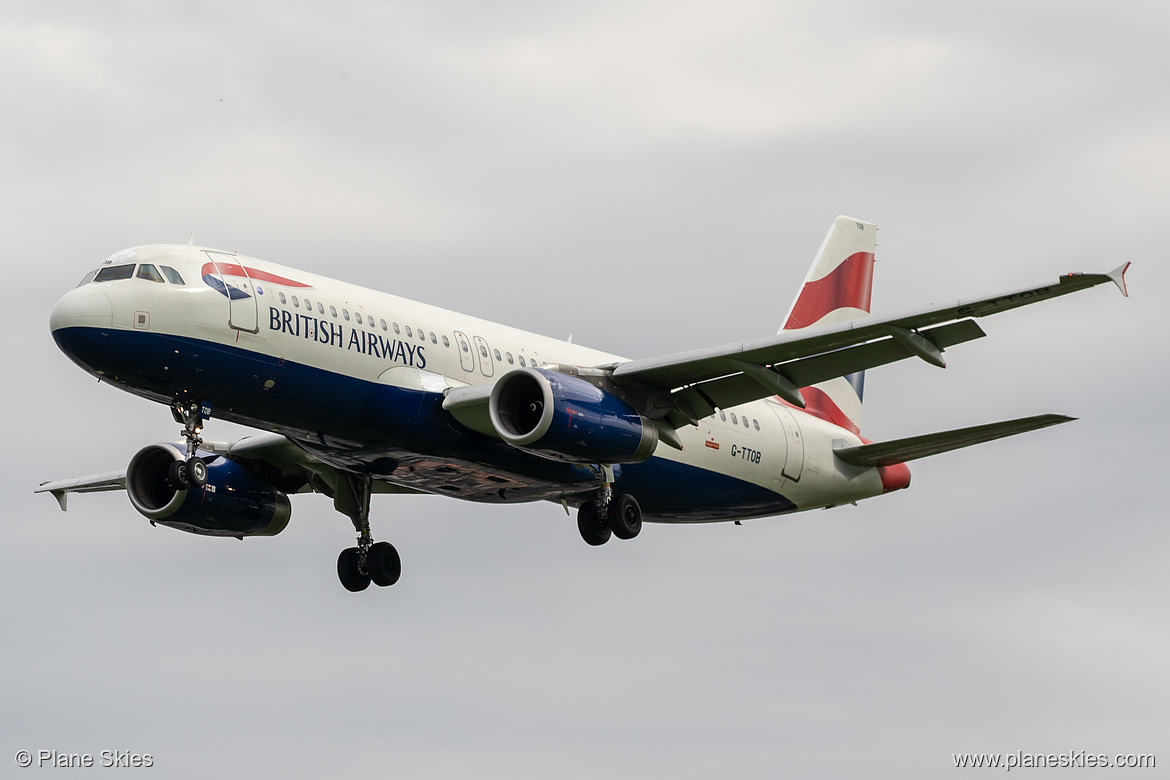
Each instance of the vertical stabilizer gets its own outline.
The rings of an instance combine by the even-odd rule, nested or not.
[[[785,319],[781,332],[838,323],[869,315],[870,309],[874,256],[877,230],[876,225],[845,216],[839,216],[834,221]],[[800,390],[806,402],[806,411],[857,433],[861,419],[864,371],[849,376],[833,379]]]

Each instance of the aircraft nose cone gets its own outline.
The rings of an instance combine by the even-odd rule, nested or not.
[[[50,317],[50,328],[53,332],[72,327],[112,327],[112,305],[110,299],[99,290],[87,285],[73,290],[62,297],[55,306]]]

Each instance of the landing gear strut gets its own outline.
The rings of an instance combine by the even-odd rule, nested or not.
[[[338,558],[337,569],[340,581],[347,590],[354,592],[365,590],[372,583],[385,587],[397,583],[401,573],[401,560],[396,548],[388,542],[373,542],[369,522],[370,501],[372,481],[370,476],[350,473],[340,473],[334,496],[335,508],[350,517],[358,533],[357,546],[343,550]]]
[[[598,546],[606,543],[613,536],[623,539],[631,539],[639,535],[642,525],[642,511],[633,496],[628,494],[614,494],[612,486],[614,475],[612,467],[603,465],[602,470],[604,481],[596,499],[582,503],[578,511],[578,529],[584,541],[593,546]]]
[[[195,454],[203,440],[199,437],[204,420],[210,416],[211,405],[198,402],[183,403],[177,400],[171,407],[175,421],[183,425],[183,435],[186,441],[187,457],[185,462],[176,462],[170,467],[169,478],[173,486],[180,489],[191,487],[201,488],[207,484],[208,473],[207,464]]]

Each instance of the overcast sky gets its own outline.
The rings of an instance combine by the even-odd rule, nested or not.
[[[1165,222],[1170,200],[1170,10],[1158,3],[906,2],[871,3],[408,2],[92,3],[6,2],[0,11],[0,222],[4,227],[3,521],[0,525],[0,767],[19,750],[150,752],[153,777],[383,775],[406,777],[942,777],[960,752],[1156,753],[1159,768],[1170,765],[1170,537],[1165,508],[1167,336]],[[405,571],[398,586],[350,595],[336,582],[335,561],[353,529],[323,496],[296,497],[291,526],[276,539],[215,540],[150,526],[121,494],[73,497],[68,514],[32,490],[40,481],[121,468],[140,446],[178,437],[168,411],[93,381],[56,350],[46,325],[53,303],[106,255],[135,244],[197,240],[637,358],[774,333],[832,219],[841,213],[880,225],[873,309],[888,312],[1132,261],[1129,300],[1104,287],[984,321],[989,338],[951,349],[947,371],[909,361],[869,372],[863,434],[881,440],[1048,411],[1078,416],[1079,422],[914,463],[912,489],[836,510],[731,525],[647,527],[635,542],[588,548],[559,505],[495,508],[435,497],[376,497],[373,532],[400,548]],[[223,440],[243,431],[213,420],[207,435]]]

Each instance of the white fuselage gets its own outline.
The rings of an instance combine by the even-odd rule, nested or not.
[[[192,246],[153,245],[122,251],[105,262],[109,267],[130,263],[175,269],[184,283],[136,277],[82,285],[65,296],[54,312],[51,328],[110,329],[128,334],[171,336],[228,347],[368,383],[439,395],[447,388],[490,383],[518,367],[547,365],[602,366],[623,362],[618,356],[250,257]],[[682,451],[660,444],[653,457],[724,475],[784,496],[799,510],[842,504],[883,493],[878,469],[850,467],[833,456],[834,447],[859,445],[862,440],[852,432],[771,398],[723,410],[677,431]],[[253,415],[249,423],[280,432],[296,427],[290,420],[258,419]],[[257,379],[257,390],[274,389],[282,380],[278,372]],[[103,375],[135,392],[134,381]],[[142,393],[162,401],[158,393]]]

